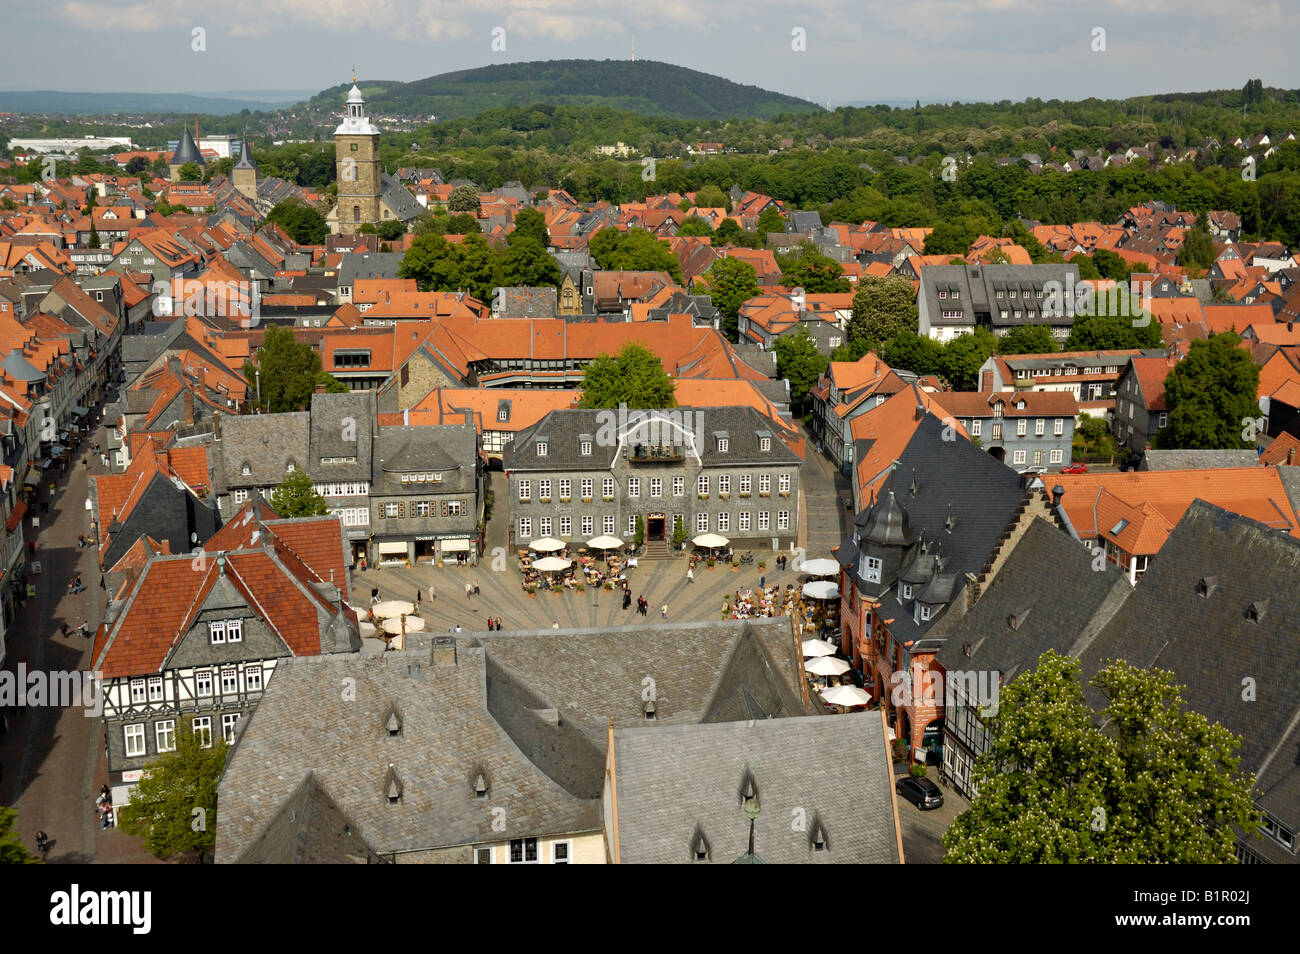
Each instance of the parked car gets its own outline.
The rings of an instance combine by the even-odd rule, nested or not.
[[[1060,474],[1083,474],[1088,472],[1088,466],[1084,463],[1072,463],[1061,468]]]
[[[896,783],[896,793],[915,805],[922,811],[936,809],[943,805],[943,794],[935,783],[926,778],[919,778],[906,776],[898,779]]]
[[[1044,466],[1032,466],[1021,470],[1017,472],[1021,475],[1043,475],[1048,472],[1048,468]]]

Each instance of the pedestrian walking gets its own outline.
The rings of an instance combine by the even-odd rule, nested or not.
[[[693,584],[694,580],[693,569],[688,568],[687,575],[687,580],[688,584]]]
[[[760,575],[760,590],[765,589],[765,575]]]
[[[622,608],[624,611],[629,608],[631,601],[631,597],[630,592],[625,589],[623,595]]]
[[[41,853],[43,861],[47,859],[50,846],[50,841],[48,836],[44,830],[36,832],[36,842],[38,850]]]
[[[488,632],[493,631],[493,625],[494,621],[492,617],[488,616],[487,619],[487,628]]]
[[[69,627],[66,620],[61,622],[60,628],[60,632],[63,637],[67,637],[69,634]]]
[[[417,605],[422,603],[421,595],[421,591],[418,586],[415,591],[415,601]]]
[[[473,595],[476,596],[480,595],[480,589],[479,582],[476,577],[473,583]]]
[[[500,618],[495,619],[495,627],[496,631],[502,631],[502,622]]]
[[[459,634],[463,632],[462,627],[459,623],[454,627],[454,631]]]
[[[553,623],[551,629],[556,630],[560,629],[560,626],[557,619]]]
[[[470,581],[467,580],[464,585],[466,597],[471,599],[474,591],[473,585]]]
[[[664,620],[666,620],[668,615],[668,606],[665,602],[661,608],[661,615]]]
[[[82,592],[85,588],[82,582],[81,576],[77,575],[75,578],[76,592]]]

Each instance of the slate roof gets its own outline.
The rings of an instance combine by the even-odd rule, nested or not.
[[[459,425],[435,425],[429,426],[380,427],[374,439],[371,479],[371,496],[408,493],[411,489],[403,486],[400,479],[402,473],[437,472],[443,475],[440,483],[424,483],[417,485],[424,494],[432,487],[443,493],[472,491],[476,488],[477,434],[474,427]]]
[[[571,795],[532,764],[488,710],[485,650],[471,639],[457,640],[455,664],[435,665],[428,646],[373,656],[339,656],[286,660],[280,663],[224,772],[218,792],[223,806],[216,847],[217,862],[230,863],[252,849],[310,772],[331,795],[343,814],[357,823],[374,849],[381,854],[496,842],[512,838],[597,831],[600,827],[600,801]],[[344,678],[357,680],[355,700],[344,701],[342,692],[321,692],[321,685],[340,685]],[[480,768],[490,784],[486,801],[476,797],[471,782]],[[391,736],[386,726],[394,710],[399,714],[400,730]],[[395,777],[401,792],[397,802],[389,802],[389,781]],[[504,831],[493,825],[500,817]]]
[[[1080,284],[1077,265],[933,265],[920,269],[920,282],[930,309],[930,324],[935,326],[969,325],[978,323],[978,316],[985,315],[997,327],[1031,324],[1071,325],[1073,319],[1068,315],[1046,317],[1042,308],[1053,303],[1050,296],[1040,300],[1036,295],[1049,282],[1059,282],[1064,296],[1065,289]],[[1018,291],[1017,299],[995,297],[999,288]],[[961,311],[961,318],[944,318],[943,311]],[[1021,307],[1022,316],[1018,321],[1015,317],[1016,307]],[[938,297],[941,290],[949,293],[943,300]],[[999,311],[1005,308],[1009,317],[1002,318]],[[956,300],[949,294],[955,290],[960,294]]]
[[[917,542],[902,561],[901,542],[891,547],[868,544],[864,534],[878,510],[892,506],[884,489],[876,503],[856,515],[854,533],[843,542],[835,555],[863,595],[874,596],[897,584],[897,574],[890,575],[891,559],[886,558],[881,583],[868,582],[862,577],[864,555],[868,552],[880,556],[893,555],[892,566],[902,569],[924,541],[928,553],[940,555],[943,569],[932,579],[941,585],[944,604],[965,590],[965,573],[979,575],[1027,497],[1018,473],[962,438],[945,439],[945,424],[927,411],[898,459],[898,466],[886,486],[896,496],[896,504],[906,510],[909,528]],[[889,630],[900,643],[918,639],[947,615],[940,609],[930,620],[917,622],[910,607],[896,606]]]
[[[218,494],[225,493],[232,487],[276,487],[286,478],[290,461],[299,470],[306,470],[309,458],[310,412],[302,411],[259,415],[225,415],[221,423],[221,439],[210,446],[213,457],[211,465]],[[251,469],[248,475],[241,473],[245,464]]]
[[[1187,450],[1177,449],[1164,450],[1146,449],[1141,469],[1155,471],[1247,467],[1256,465],[1259,461],[1257,452],[1252,449],[1240,449]]]
[[[593,439],[607,419],[599,415],[619,413],[579,409],[553,410],[531,428],[522,432],[506,449],[505,469],[513,471],[608,470],[619,448],[615,442],[605,446]],[[755,464],[788,465],[802,462],[780,439],[772,439],[769,452],[760,451],[760,437],[780,438],[772,423],[751,407],[680,407],[668,412],[691,433],[697,420],[702,422],[701,435],[692,435],[703,445],[696,448],[705,467],[736,466]],[[627,411],[627,432],[632,438],[622,452],[628,453],[639,433],[648,439],[656,429],[661,443],[665,441],[665,432],[670,433],[674,444],[683,442],[677,430],[666,425],[652,427],[648,422],[635,427],[636,415],[665,413]],[[724,453],[718,451],[715,433],[726,432],[729,450]],[[580,452],[582,440],[593,440],[592,455],[583,457]],[[544,457],[537,456],[536,445],[542,437],[546,437],[547,453]]]
[[[1300,773],[1296,769],[1296,754],[1300,747],[1300,684],[1294,677],[1300,666],[1300,590],[1300,541],[1252,520],[1198,500],[1189,507],[1125,606],[1082,655],[1084,683],[1112,658],[1122,658],[1134,665],[1172,671],[1176,682],[1185,686],[1185,705],[1242,737],[1241,768],[1257,775],[1258,804],[1279,819],[1292,832],[1300,831]],[[1251,840],[1251,849],[1271,860],[1295,863],[1297,858],[1272,842],[1262,838]],[[1247,701],[1242,679],[1254,679],[1255,696]],[[1252,603],[1262,611],[1258,623],[1248,618],[1247,612]],[[1090,702],[1099,708],[1105,703],[1098,693],[1089,689]],[[1203,580],[1211,586],[1208,597],[1197,592]]]
[[[608,725],[612,718],[616,728],[645,725],[643,699],[649,677],[655,689],[656,725],[680,725],[807,715],[798,696],[795,644],[788,617],[767,620],[727,621],[603,629],[550,630],[477,637],[488,651],[487,687],[489,708],[523,751],[546,773],[574,794],[597,799],[602,791]]]
[[[313,773],[309,772],[291,796],[285,800],[277,814],[237,860],[241,864],[342,864],[379,863],[383,861],[366,841],[358,824],[340,808]]]
[[[954,630],[936,657],[946,671],[993,670],[1003,675],[1003,685],[1036,666],[1038,657],[1049,650],[1075,656],[1120,610],[1133,591],[1119,567],[1106,561],[1101,570],[1094,570],[1094,553],[1048,522],[1040,518],[1033,520],[993,580]]]
[[[620,863],[694,863],[693,841],[698,831],[708,844],[710,864],[729,864],[748,851],[749,824],[739,795],[747,767],[751,772],[762,810],[755,822],[755,853],[767,863],[900,863],[891,789],[893,776],[879,712],[865,712],[847,716],[790,718],[715,724],[616,729],[614,739]],[[804,830],[792,826],[792,807],[804,812]],[[812,833],[820,828],[827,849],[814,851]]]
[[[338,286],[352,286],[357,279],[375,278],[396,279],[404,253],[387,253],[378,252],[362,254],[350,253],[343,255],[338,272]]]
[[[188,128],[185,128],[177,148],[168,164],[175,165],[193,163],[201,166],[205,164],[201,153],[198,149]]]
[[[373,431],[376,411],[373,391],[311,395],[309,457],[303,464],[313,478],[322,482],[370,480]],[[356,457],[356,463],[321,464],[322,458]]]
[[[385,173],[381,173],[381,200],[390,210],[396,219],[403,222],[408,222],[418,216],[425,210],[401,182]]]

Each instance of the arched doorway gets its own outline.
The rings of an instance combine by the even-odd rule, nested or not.
[[[988,453],[1000,462],[1005,463],[1005,457],[1006,455],[1004,447],[992,447],[988,449]]]

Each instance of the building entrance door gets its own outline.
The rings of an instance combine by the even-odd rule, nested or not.
[[[652,540],[665,540],[666,519],[664,514],[650,514],[647,518],[647,539]]]

